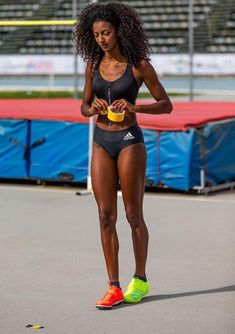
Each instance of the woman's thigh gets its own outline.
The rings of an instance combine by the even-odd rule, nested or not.
[[[146,162],[146,149],[143,143],[131,145],[121,151],[118,158],[118,169],[121,186],[123,198],[124,203],[127,214],[130,213],[136,212],[136,214],[142,214],[142,206],[144,191],[145,182]]]
[[[99,211],[106,212],[110,214],[116,213],[117,209],[117,197],[118,181],[119,183],[118,177],[117,162],[103,149],[95,143],[93,145],[93,149],[91,165],[91,172],[92,186],[99,210]]]

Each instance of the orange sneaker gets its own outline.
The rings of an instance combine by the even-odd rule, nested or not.
[[[112,309],[113,306],[120,304],[124,301],[124,296],[122,291],[121,288],[118,287],[113,285],[113,287],[109,282],[109,288],[103,299],[99,300],[96,304],[96,308],[100,309],[101,310],[108,310]]]

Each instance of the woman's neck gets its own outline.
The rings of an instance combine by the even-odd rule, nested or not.
[[[111,63],[121,63],[126,62],[126,60],[124,56],[121,52],[119,46],[117,45],[113,50],[106,52],[105,53],[103,58],[104,62]]]

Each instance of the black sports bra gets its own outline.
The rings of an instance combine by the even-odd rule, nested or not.
[[[127,63],[126,69],[124,73],[123,73],[121,77],[113,81],[108,81],[103,78],[100,73],[99,68],[94,69],[93,80],[93,91],[97,98],[103,99],[107,101],[110,106],[114,100],[121,99],[125,99],[134,105],[140,88],[133,73],[132,68],[132,64]]]

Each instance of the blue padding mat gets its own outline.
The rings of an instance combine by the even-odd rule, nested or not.
[[[235,120],[226,121],[228,120],[222,122],[210,123],[203,129],[203,134],[205,145],[205,162],[206,178],[206,182],[211,185],[216,185],[226,181],[230,181],[235,180]]]
[[[74,123],[61,121],[32,120],[0,120],[0,178],[24,178],[78,182],[86,183],[88,172],[88,138],[89,124]],[[170,188],[187,191],[200,184],[200,173],[203,168],[205,172],[206,185],[215,185],[225,182],[235,180],[235,119],[211,123],[198,129],[192,128],[184,132],[180,131],[165,131],[143,130],[147,154],[146,186],[166,186]]]
[[[31,134],[31,144],[30,169],[30,177],[34,178],[56,180],[64,180],[64,178],[71,176],[71,181],[82,182],[86,182],[88,170],[88,124],[83,124],[67,122],[51,121],[32,121]]]
[[[0,178],[24,178],[28,177],[27,168],[27,161],[25,155],[27,146],[28,136],[28,125],[26,121],[16,120],[0,120]]]
[[[160,174],[159,147],[158,143],[160,139],[160,133],[156,131],[152,130],[142,130],[143,132],[144,140],[147,150],[147,158],[146,179],[146,183],[148,186],[152,186],[156,185],[160,183]]]
[[[147,178],[148,184],[155,186],[164,185],[170,188],[187,191],[200,184],[200,173],[202,169],[205,170],[205,177],[206,185],[211,186],[217,185],[221,183],[235,180],[235,120],[227,120],[223,121],[210,123],[199,129],[192,128],[185,132],[177,131],[166,131],[160,132],[143,130],[148,155]]]
[[[161,183],[171,188],[177,189],[188,190],[189,188],[190,180],[191,154],[193,149],[195,137],[195,129],[191,129],[186,132],[162,132],[160,142],[160,157]]]
[[[195,129],[191,129],[186,132],[176,131],[169,132],[165,131],[161,132],[157,131],[143,130],[145,142],[147,149],[148,160],[146,177],[147,177],[148,184],[155,186],[163,185],[173,189],[188,190],[192,187],[191,180],[191,173],[190,168],[192,168],[191,162],[192,156],[192,150],[199,144],[197,131]],[[200,181],[200,169],[195,168],[195,174],[194,181],[198,185]],[[199,162],[201,158],[199,153]]]

